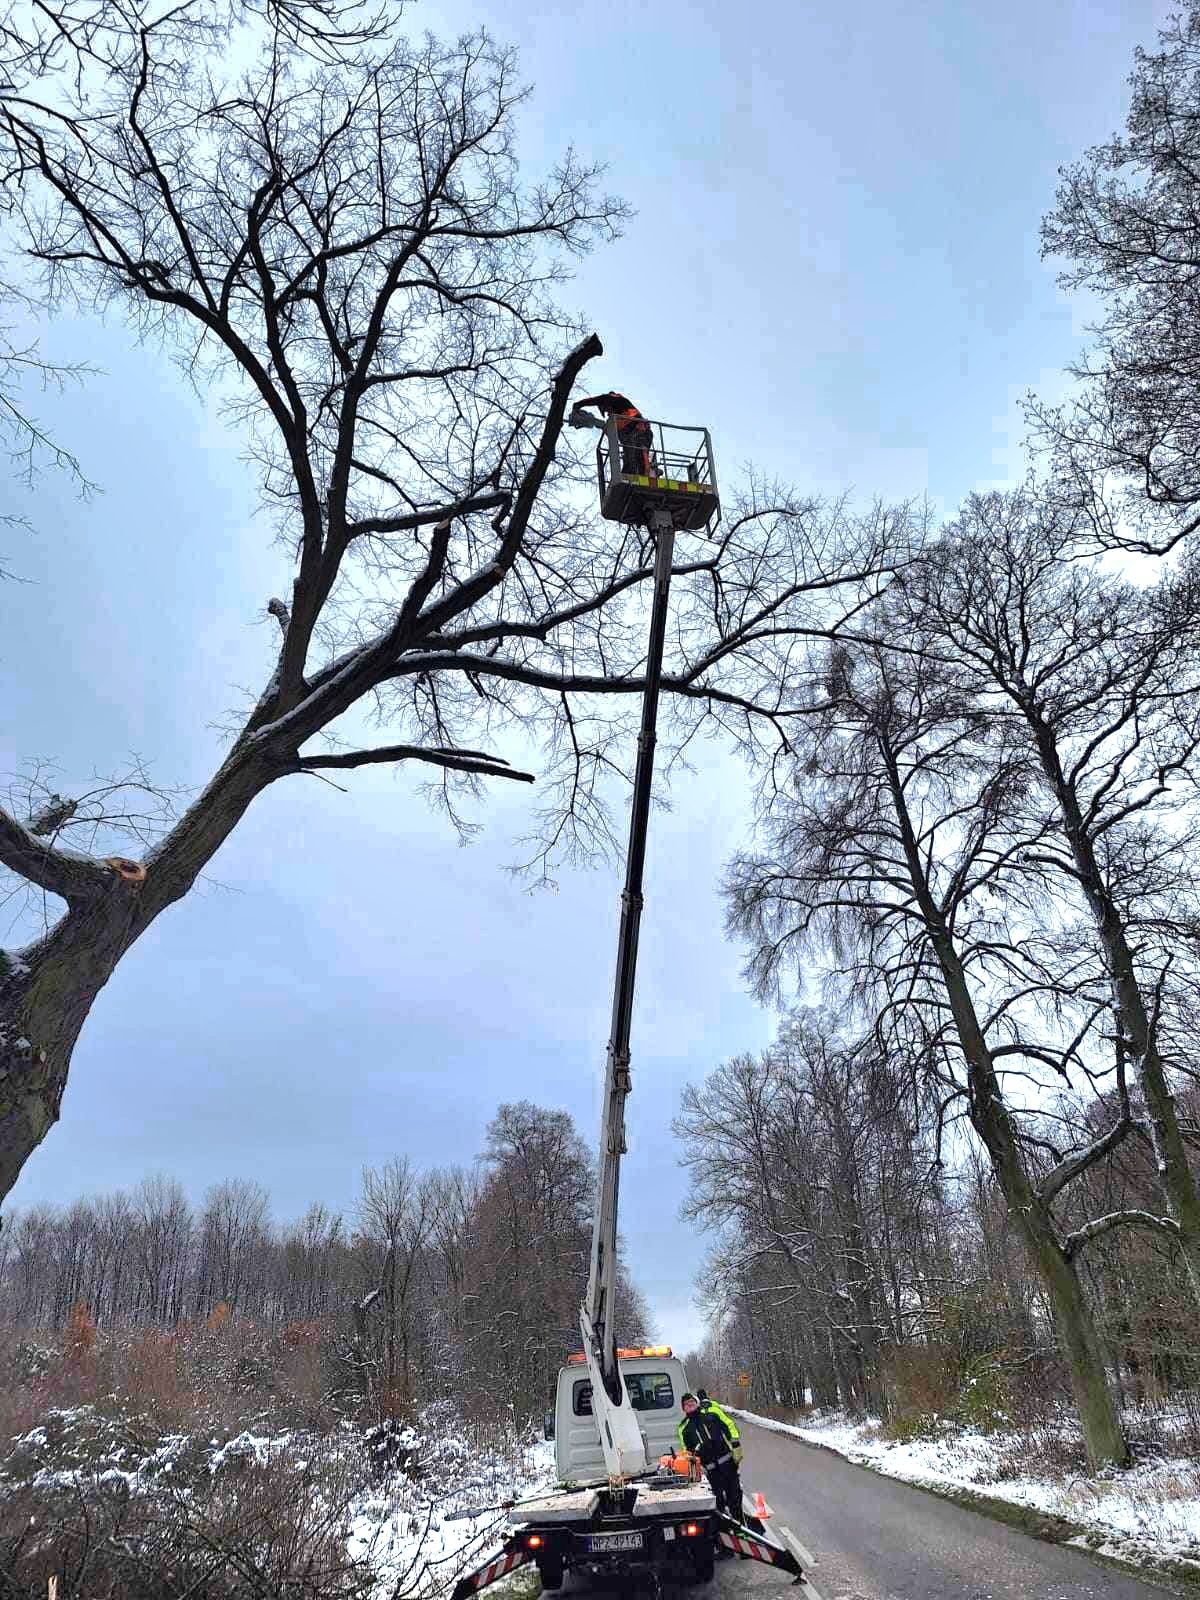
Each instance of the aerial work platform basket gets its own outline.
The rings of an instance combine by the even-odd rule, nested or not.
[[[646,527],[656,512],[668,512],[675,530],[703,530],[720,511],[711,439],[707,428],[667,424],[642,418],[622,428],[617,417],[609,417],[597,447],[597,464],[602,516],[609,520]]]

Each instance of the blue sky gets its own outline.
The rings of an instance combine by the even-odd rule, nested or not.
[[[636,208],[623,240],[584,263],[565,296],[602,334],[607,356],[588,371],[589,391],[619,385],[652,414],[711,426],[725,483],[750,465],[808,491],[931,497],[948,509],[967,491],[1021,475],[1019,398],[1029,386],[1054,394],[1082,335],[1083,308],[1067,301],[1038,257],[1038,219],[1053,197],[1056,168],[1121,125],[1131,55],[1169,8],[1145,3],[830,6],[758,4],[469,5],[455,2],[412,6],[410,25],[446,34],[481,25],[518,45],[534,95],[523,109],[521,147],[531,175],[572,141]],[[221,1177],[257,1177],[285,1219],[316,1199],[348,1209],[362,1168],[405,1153],[421,1164],[470,1161],[499,1100],[524,1097],[571,1110],[590,1142],[598,1112],[619,886],[615,870],[561,872],[557,891],[530,894],[503,869],[517,854],[528,791],[497,790],[478,814],[485,831],[466,848],[418,796],[416,776],[356,773],[344,795],[318,782],[278,786],[260,800],[194,895],[155,924],[100,997],[78,1049],[60,1124],[29,1163],[12,1197],[17,1207],[135,1183],[152,1169],[176,1174],[195,1196]],[[0,532],[0,551],[27,582],[0,587],[1,772],[37,756],[57,761],[64,793],[137,751],[164,784],[199,784],[220,755],[220,722],[263,677],[275,642],[264,602],[287,589],[284,560],[255,521],[255,488],[232,435],[154,347],[137,346],[120,325],[62,318],[46,334],[51,353],[103,369],[81,392],[37,403],[105,491],[88,504],[48,477],[32,496],[0,483],[0,501],[33,517],[34,532]],[[668,1129],[681,1086],[737,1051],[762,1047],[774,1024],[743,992],[739,952],[724,943],[716,879],[747,825],[744,775],[712,745],[653,822],[634,1040],[635,1085],[622,1222],[631,1264],[669,1340],[686,1347],[701,1331],[689,1297],[705,1244],[676,1220],[683,1187]]]

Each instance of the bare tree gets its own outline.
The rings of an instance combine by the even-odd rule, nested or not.
[[[194,1233],[194,1218],[186,1196],[178,1181],[162,1175],[154,1175],[141,1182],[132,1198],[135,1218],[134,1251],[138,1276],[142,1318],[153,1323],[170,1325],[182,1317],[190,1262],[190,1254]]]
[[[1144,551],[1164,551],[1200,527],[1200,108],[1200,8],[1191,0],[1160,28],[1158,51],[1137,50],[1125,134],[1098,145],[1062,173],[1055,208],[1043,222],[1043,253],[1067,259],[1060,282],[1098,294],[1102,310],[1093,351],[1073,370],[1081,381],[1078,395],[1061,408],[1034,405],[1034,417],[1057,453],[1060,492],[1088,512],[1091,532],[1102,544],[1122,544]],[[1129,489],[1115,522],[1103,500],[1105,480],[1111,473]]]
[[[250,1285],[253,1259],[269,1228],[269,1197],[261,1184],[248,1180],[227,1180],[212,1187],[206,1195],[198,1223],[199,1252],[195,1280],[195,1302],[198,1313],[207,1314],[221,1301],[238,1308]],[[260,1298],[251,1288],[251,1299]]]
[[[940,543],[905,577],[905,610],[914,638],[963,665],[979,705],[995,715],[1012,716],[1036,760],[1042,782],[1026,792],[1039,863],[1060,879],[1059,905],[1077,903],[1090,921],[1104,969],[1093,986],[1076,964],[1067,987],[1094,991],[1111,1010],[1118,1042],[1139,1093],[1134,1128],[1149,1140],[1195,1295],[1200,1301],[1200,1200],[1172,1090],[1170,1064],[1196,1071],[1191,1013],[1196,976],[1193,950],[1200,903],[1195,861],[1200,832],[1192,801],[1200,739],[1200,701],[1190,574],[1146,592],[1076,558],[1078,522],[1032,490],[971,497]],[[1106,1213],[1104,1227],[1120,1226],[1123,1212]],[[1172,1009],[1184,1015],[1172,1031]]]
[[[483,1173],[474,1220],[473,1286],[478,1297],[469,1326],[470,1347],[478,1384],[521,1417],[541,1416],[563,1357],[578,1344],[578,1314],[586,1280],[594,1180],[590,1155],[568,1113],[522,1101],[502,1105],[490,1123],[482,1159]],[[625,1307],[635,1317],[636,1306]]]
[[[487,779],[532,782],[511,760],[540,746],[547,766],[534,858],[593,848],[605,835],[604,787],[624,753],[622,708],[641,690],[642,610],[652,566],[641,530],[615,529],[580,509],[581,462],[562,453],[561,429],[574,380],[602,347],[558,312],[551,296],[565,260],[616,229],[622,208],[594,194],[596,174],[569,154],[536,186],[522,186],[514,158],[515,60],[481,34],[449,47],[375,35],[366,43],[296,35],[293,10],[271,6],[238,25],[236,48],[202,7],[201,27],[181,37],[177,14],[106,9],[115,36],[2,106],[14,222],[54,304],[69,299],[112,309],[170,345],[241,426],[260,465],[264,498],[296,560],[291,595],[269,601],[282,638],[269,678],[204,791],[153,847],[133,860],[118,830],[92,854],[72,849],[69,815],[49,838],[23,818],[0,810],[0,864],[67,908],[28,948],[0,961],[0,1198],[58,1115],[73,1048],[97,992],[156,916],[184,896],[259,793],[288,775],[322,779],[369,764],[421,763],[456,821],[460,794]],[[776,661],[790,660],[797,681],[809,639],[836,630],[874,588],[906,513],[858,518],[753,484],[718,538],[679,563],[674,651],[665,686],[688,712],[683,738],[705,717],[742,739],[785,739],[798,708],[782,695]],[[353,714],[372,707],[390,731],[383,744],[364,746]],[[233,56],[250,63],[237,79],[222,64]]]
[[[414,1398],[413,1359],[416,1336],[416,1288],[428,1248],[433,1220],[434,1188],[431,1181],[418,1174],[407,1159],[395,1159],[380,1170],[364,1169],[358,1210],[361,1244],[365,1247],[363,1264],[369,1276],[368,1292],[379,1314],[363,1326],[379,1329],[375,1361],[381,1416],[394,1416],[398,1407]]]
[[[313,1202],[300,1220],[284,1231],[281,1270],[280,1300],[289,1314],[305,1321],[312,1321],[337,1309],[339,1300],[337,1293],[339,1257],[347,1243],[342,1218],[318,1202]]]
[[[239,21],[259,17],[297,50],[321,59],[340,45],[364,45],[382,33],[382,19],[360,0],[224,0],[175,8],[132,0],[16,0],[0,7],[0,95],[15,99],[54,74],[73,77],[78,84],[87,68],[128,60],[142,25],[173,34],[181,48],[201,46]],[[59,391],[90,376],[94,369],[87,363],[64,363],[46,358],[38,340],[17,327],[20,319],[37,312],[34,298],[12,276],[0,285],[0,300],[14,320],[0,323],[0,441],[25,483],[31,483],[45,467],[65,473],[83,495],[95,488],[79,458],[48,430],[31,406],[30,389]],[[0,209],[5,205],[8,191],[0,190]],[[15,520],[2,514],[0,522]]]
[[[1039,1029],[1035,1001],[1052,987],[1046,938],[1039,933],[1042,890],[1036,840],[1009,828],[1031,778],[1027,753],[977,716],[969,698],[928,656],[873,646],[854,652],[838,646],[830,662],[827,715],[814,728],[807,769],[789,803],[778,803],[769,822],[770,853],[739,858],[731,875],[731,925],[751,942],[751,970],[763,991],[776,984],[782,963],[804,948],[826,948],[845,971],[851,989],[872,1011],[882,1047],[932,1070],[947,1107],[964,1102],[1053,1310],[1091,1460],[1124,1463],[1129,1456],[1105,1370],[1104,1353],[1074,1258],[1086,1237],[1066,1237],[1053,1216],[1056,1196],[1128,1132],[1128,1116],[1087,1146],[1056,1150],[1050,1171],[1041,1170],[1010,1088],[1043,1066],[1064,1075],[1080,1054],[1080,1032]],[[1008,910],[987,903],[1002,887]]]

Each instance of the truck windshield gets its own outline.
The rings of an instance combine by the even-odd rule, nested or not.
[[[667,1371],[633,1374],[622,1374],[632,1409],[636,1411],[669,1410],[674,1406],[673,1386],[670,1375]],[[589,1380],[575,1381],[573,1388],[573,1411],[576,1416],[590,1416],[592,1412],[591,1396],[593,1388]]]

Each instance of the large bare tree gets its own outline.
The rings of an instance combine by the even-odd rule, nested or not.
[[[1080,385],[1061,408],[1037,403],[1033,409],[1041,434],[1053,447],[1059,491],[1089,515],[1090,535],[1101,542],[1161,553],[1200,527],[1200,86],[1200,5],[1190,0],[1159,29],[1158,49],[1136,51],[1125,133],[1098,144],[1062,171],[1055,206],[1043,221],[1043,253],[1064,261],[1061,283],[1090,290],[1100,306],[1092,348],[1073,369]],[[1115,506],[1105,489],[1118,487]]]
[[[242,430],[260,467],[264,502],[295,560],[291,594],[269,600],[281,637],[261,691],[204,791],[145,853],[111,828],[89,852],[71,848],[77,797],[54,795],[32,818],[0,811],[0,865],[66,907],[33,942],[0,963],[0,1199],[58,1115],[73,1047],[98,990],[153,920],[185,894],[257,796],[277,780],[409,761],[430,767],[451,810],[460,785],[534,778],[513,763],[537,751],[544,769],[538,835],[546,852],[591,847],[604,828],[603,787],[625,750],[623,706],[639,691],[644,602],[652,571],[643,531],[603,524],[591,513],[581,461],[561,437],[573,383],[602,346],[558,310],[553,294],[571,256],[614,233],[622,207],[596,193],[597,174],[569,152],[541,181],[525,186],[517,173],[513,123],[521,97],[513,56],[481,34],[451,45],[301,26],[306,7],[165,6],[122,0],[69,61],[6,91],[0,115],[13,237],[38,266],[46,300],[100,306],[169,344]],[[894,520],[880,512],[861,519],[752,483],[714,541],[682,544],[667,690],[690,712],[683,733],[710,717],[742,739],[786,738],[791,714],[775,664],[791,659],[790,684],[804,677],[799,657],[814,634],[833,632],[875,586]],[[362,742],[365,710],[387,727],[381,744]]]
[[[1101,970],[1089,976],[1076,962],[1067,984],[1076,994],[1090,987],[1109,1008],[1135,1093],[1133,1127],[1149,1144],[1194,1293],[1200,1300],[1200,1197],[1173,1088],[1181,1071],[1194,1075],[1195,930],[1200,913],[1196,860],[1199,824],[1192,803],[1200,746],[1194,564],[1155,588],[1141,589],[1076,556],[1080,519],[1057,508],[1051,498],[1029,488],[970,498],[941,541],[907,573],[904,596],[912,636],[963,668],[981,709],[1014,722],[1029,747],[1042,781],[1026,791],[1040,864],[1060,880],[1059,907],[1077,906],[1093,929]],[[1119,1209],[1104,1217],[1107,1227],[1120,1225]]]
[[[785,962],[816,946],[872,1018],[884,1050],[920,1064],[943,1093],[943,1108],[961,1104],[983,1147],[1050,1306],[1092,1462],[1125,1464],[1129,1453],[1105,1372],[1103,1347],[1075,1260],[1089,1234],[1061,1227],[1054,1209],[1065,1189],[1129,1132],[1128,1104],[1105,1135],[1049,1150],[1023,1123],[1022,1084],[1045,1070],[1066,1077],[1086,1064],[1083,1044],[1095,1022],[1085,1009],[1080,1027],[1041,1017],[1038,1002],[1056,993],[1038,836],[1010,826],[1032,777],[1032,759],[1003,725],[991,726],[940,663],[903,645],[899,629],[893,643],[851,651],[837,646],[830,661],[827,711],[817,723],[792,795],[779,797],[767,819],[768,850],[735,860],[730,883],[731,926],[751,942],[750,970],[761,990],[771,991]],[[1162,1218],[1136,1219],[1165,1229]]]

